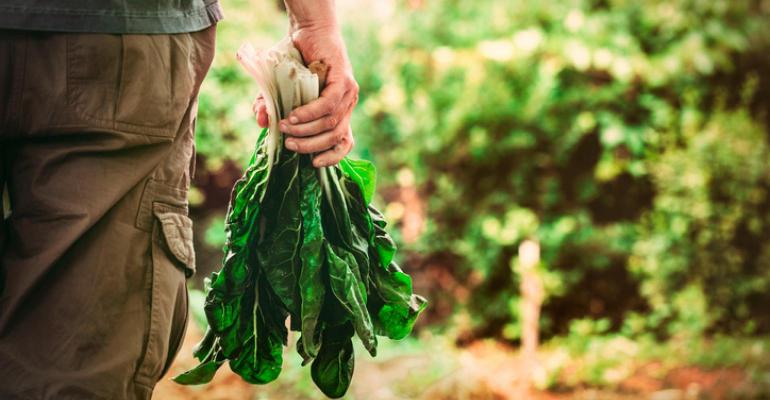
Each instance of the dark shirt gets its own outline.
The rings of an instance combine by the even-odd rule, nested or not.
[[[173,33],[192,32],[204,29],[224,18],[218,0],[0,0],[0,28],[11,29],[72,32],[113,33]]]

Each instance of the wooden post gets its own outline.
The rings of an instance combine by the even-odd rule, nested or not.
[[[520,284],[521,298],[521,313],[522,319],[521,323],[522,329],[521,336],[523,357],[528,366],[535,367],[537,363],[537,351],[539,339],[539,316],[544,294],[543,282],[537,271],[537,267],[540,261],[540,247],[538,242],[533,240],[525,240],[519,245],[518,256],[521,278]]]

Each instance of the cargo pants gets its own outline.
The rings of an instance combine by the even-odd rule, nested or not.
[[[0,232],[0,399],[150,399],[155,383],[163,377],[178,352],[187,327],[188,311],[186,281],[195,271],[192,226],[188,213],[187,193],[194,168],[194,131],[199,87],[214,56],[215,25],[199,32],[165,35],[128,35],[0,31],[0,187],[8,187],[3,208],[7,210]]]

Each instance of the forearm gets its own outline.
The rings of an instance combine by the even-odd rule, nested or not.
[[[290,21],[290,30],[295,31],[301,29],[338,29],[338,26],[335,11],[335,4],[334,0],[284,0]]]

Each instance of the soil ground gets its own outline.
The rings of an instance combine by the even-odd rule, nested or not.
[[[663,400],[710,400],[758,398],[750,395],[751,390],[747,375],[739,369],[706,370],[694,367],[676,367],[661,374],[662,366],[655,363],[643,364],[617,386],[611,389],[581,387],[541,391],[531,389],[527,382],[528,364],[516,350],[506,345],[490,341],[477,341],[451,354],[427,349],[423,352],[411,350],[408,354],[373,358],[358,349],[353,381],[345,399],[388,400],[422,399],[431,400],[622,400],[640,399]],[[280,400],[321,399],[325,398],[313,385],[309,377],[309,366],[298,367],[298,357],[285,356],[284,370],[277,380],[266,385],[248,385],[223,364],[211,384],[195,386],[183,386],[172,382],[169,378],[197,364],[190,353],[202,334],[199,327],[191,323],[182,349],[169,373],[157,386],[153,400],[222,400],[261,399]],[[289,337],[289,343],[293,343],[297,337]],[[295,349],[289,347],[285,354]]]

